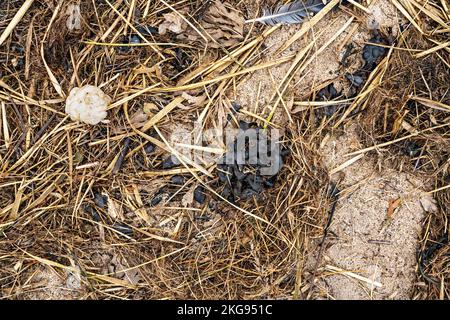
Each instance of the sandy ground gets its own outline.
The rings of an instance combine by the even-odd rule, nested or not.
[[[12,294],[15,292],[20,292],[19,297],[20,299],[31,300],[72,300],[79,299],[82,295],[83,291],[80,279],[76,275],[71,273],[63,274],[57,273],[53,268],[46,266],[40,266],[33,272],[28,280],[28,283],[24,287],[16,288],[10,292],[5,292],[5,296]]]
[[[381,171],[374,160],[366,156],[359,160],[333,176],[332,181],[343,174],[344,178],[339,185],[341,193],[331,224],[316,278],[316,293],[322,297],[336,299],[411,299],[411,290],[415,281],[416,253],[418,246],[418,236],[422,227],[421,222],[425,213],[420,201],[424,196],[425,182],[410,174],[383,168]],[[323,145],[322,152],[327,168],[332,170],[348,160],[345,154],[362,148],[357,135],[358,125],[351,125],[342,136],[331,136]],[[344,273],[334,271],[333,267],[349,271],[368,279],[370,281],[362,281],[348,276]],[[319,250],[317,246],[309,267],[314,268]],[[388,219],[389,207],[394,208],[392,218]],[[399,198],[398,205],[393,204]],[[375,286],[373,282],[378,282],[379,286]]]

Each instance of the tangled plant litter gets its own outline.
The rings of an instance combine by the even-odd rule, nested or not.
[[[449,132],[448,45],[449,23],[448,5],[443,0],[303,1],[109,1],[62,2],[45,0],[41,1],[2,1],[0,7],[0,295],[6,299],[46,297],[80,299],[176,299],[335,298],[338,294],[333,277],[349,277],[358,284],[377,284],[363,291],[367,298],[392,297],[393,291],[381,296],[381,288],[388,288],[389,274],[373,281],[370,270],[345,270],[348,256],[330,261],[330,246],[339,241],[326,225],[335,223],[363,224],[343,217],[341,203],[351,204],[362,184],[336,178],[335,173],[370,162],[375,173],[389,170],[406,171],[424,183],[420,203],[424,208],[420,237],[407,233],[419,260],[407,270],[417,270],[402,297],[429,299],[449,299],[448,247],[449,179],[448,152]],[[269,135],[274,128],[282,132],[279,142],[283,162],[275,176],[261,176],[257,164],[221,168],[214,162],[184,156],[179,148],[223,156],[227,147],[221,140],[200,144],[196,129],[221,131],[237,127],[254,122],[256,128]],[[358,144],[334,168],[324,165],[323,147],[334,135],[345,137],[349,126],[357,124]],[[391,224],[366,245],[387,249],[404,221],[394,212]],[[323,243],[322,257],[310,270],[308,262],[318,254],[317,239]],[[193,133],[193,139],[173,138],[179,127]],[[374,203],[386,203],[399,197],[396,193]],[[84,107],[85,92],[96,98]],[[384,208],[366,215],[386,215]],[[408,210],[408,198],[398,210]]]

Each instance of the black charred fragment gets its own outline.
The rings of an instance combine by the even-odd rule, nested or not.
[[[332,83],[327,86],[319,91],[318,96],[321,101],[331,101],[337,98],[342,94],[336,90],[333,83]],[[338,106],[336,105],[328,105],[323,107],[324,114],[328,117],[332,117],[338,110]]]
[[[282,148],[281,150],[281,154],[280,152],[282,158],[284,158],[290,155],[291,154],[291,150],[286,148]]]
[[[159,33],[157,28],[150,26],[142,25],[137,27],[137,30],[141,35],[146,36],[154,35],[158,35]]]
[[[367,80],[370,74],[376,67],[387,53],[387,51],[384,47],[379,45],[387,45],[390,43],[386,38],[382,37],[378,30],[374,30],[374,35],[368,42],[371,44],[366,44],[363,48],[362,53],[362,57],[364,61],[364,65],[362,69],[357,71],[353,74],[346,74],[345,77],[354,87],[358,88],[362,87]]]
[[[94,193],[94,202],[96,205],[98,207],[102,209],[106,207],[107,201],[107,197],[99,193]]]
[[[264,185],[268,188],[273,188],[275,186],[277,178],[278,177],[274,176],[267,179],[264,181]]]
[[[229,166],[219,164],[217,168],[219,180],[222,182],[227,182],[231,176],[232,174]]]
[[[170,156],[164,160],[162,164],[162,169],[171,169],[179,166],[179,164],[174,161],[174,157],[172,156]]]
[[[194,215],[194,220],[199,221],[210,221],[211,219],[211,217],[209,216],[203,216],[195,214]]]
[[[128,152],[130,146],[131,140],[130,138],[126,138],[124,141],[124,145],[116,162],[112,171],[113,174],[115,174],[119,172],[123,164],[124,159],[126,155]]]
[[[131,34],[128,36],[122,36],[120,42],[122,44],[127,44],[136,45],[141,43],[142,42],[142,38],[137,34]],[[133,46],[128,46],[125,45],[117,47],[118,52],[122,54],[126,54],[131,52],[133,48]]]
[[[315,97],[315,101],[331,101],[341,96],[342,93],[337,91],[337,90],[332,82],[325,87],[320,90]],[[325,117],[330,118],[338,112],[340,106],[332,104],[334,105],[328,105],[315,109],[315,115],[319,120]]]
[[[176,48],[174,49],[175,57],[171,62],[171,64],[176,71],[180,73],[184,71],[189,68],[189,67],[192,63],[192,59],[187,55],[185,51],[180,48]]]
[[[365,83],[366,79],[364,74],[362,73],[357,73],[353,74],[346,74],[346,79],[354,86],[359,88],[360,87]]]
[[[130,36],[129,41],[130,44],[140,44],[141,42],[141,38],[136,34],[134,34]]]
[[[363,69],[370,72],[374,70],[376,66],[380,61],[382,57],[384,57],[386,53],[386,49],[383,47],[375,45],[378,44],[384,44],[388,43],[378,34],[377,34],[368,41],[375,44],[366,44],[363,48],[363,60],[365,61],[365,65]]]
[[[132,228],[127,225],[123,223],[116,223],[111,227],[115,230],[120,233],[129,237],[130,237],[133,235],[133,231]]]
[[[244,164],[238,164],[236,158],[230,155],[227,160],[227,155],[224,156],[217,168],[219,183],[224,184],[223,190],[221,196],[231,202],[238,200],[247,199],[254,197],[260,199],[265,189],[274,187],[277,179],[278,174],[284,164],[283,157],[289,154],[288,150],[282,151],[278,149],[278,154],[273,155],[270,148],[271,142],[265,134],[262,129],[258,127],[256,123],[248,123],[240,120],[239,125],[242,131],[252,129],[256,131],[257,142],[245,141],[245,150],[239,150],[241,154],[244,152]],[[277,173],[270,176],[262,174],[263,170],[271,167],[278,162],[278,167],[273,171]],[[267,150],[255,152],[250,152],[250,148],[260,148],[263,141],[267,143]],[[230,148],[237,154],[237,141],[236,139]],[[269,159],[260,158],[260,152],[266,152]],[[232,159],[234,159],[232,163],[226,163]],[[272,157],[278,157],[275,161]]]
[[[100,215],[97,210],[92,207],[92,206],[87,204],[87,205],[84,206],[84,209],[86,213],[90,214],[92,218],[95,222],[99,222],[100,220]]]
[[[217,206],[217,202],[213,201],[209,201],[208,204],[208,208],[214,211],[215,209],[216,211]]]
[[[129,46],[119,46],[118,45],[117,50],[120,54],[126,54],[130,52],[132,48]],[[123,44],[127,44],[129,42],[129,38],[125,36],[122,36],[120,40],[120,43]]]
[[[180,175],[176,175],[171,178],[171,183],[175,185],[183,185],[185,182],[185,177],[184,177]]]
[[[245,121],[240,120],[242,121],[239,121],[239,128],[244,131],[252,128],[256,128],[258,123],[254,122],[249,123]]]
[[[200,186],[194,190],[194,200],[200,204],[203,204],[205,202],[206,198],[205,191],[204,187]]]
[[[330,101],[340,96],[340,94],[335,88],[333,83],[332,83],[321,89],[318,94],[319,99],[320,99],[323,101]]]
[[[405,153],[409,156],[413,158],[418,156],[420,154],[421,148],[418,144],[413,141],[407,141],[405,144]]]
[[[144,150],[146,154],[150,154],[154,152],[155,150],[155,146],[151,143],[150,142],[146,144],[144,148]]]
[[[225,186],[222,192],[222,197],[224,197],[224,198],[229,200],[230,196],[232,196],[232,192],[230,188],[231,187]]]
[[[162,189],[160,189],[155,195],[150,202],[151,207],[152,206],[155,206],[159,204],[163,199],[164,195],[164,190]]]
[[[231,104],[232,108],[231,110],[233,114],[235,114],[240,111],[240,110],[242,107],[240,104],[234,101]]]
[[[228,114],[227,119],[228,122],[231,121],[232,117],[232,115],[234,115],[239,112],[242,107],[240,104],[234,101],[231,104],[231,114]]]
[[[353,43],[349,43],[346,47],[346,49],[341,60],[341,64],[345,67],[349,66],[348,65],[348,61],[347,61],[350,56],[354,54],[354,47]]]
[[[419,271],[424,280],[425,280],[429,283],[436,284],[434,285],[441,286],[441,280],[437,279],[426,273],[426,269],[428,269],[431,263],[430,262],[431,258],[441,249],[446,247],[449,243],[449,239],[448,235],[444,233],[442,237],[436,241],[432,242],[432,244],[421,251],[418,256],[419,260],[418,267],[419,265]]]

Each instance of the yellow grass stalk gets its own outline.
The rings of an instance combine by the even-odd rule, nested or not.
[[[6,28],[2,33],[0,36],[0,47],[12,32],[17,25],[34,2],[34,0],[26,0],[22,5],[11,21]]]

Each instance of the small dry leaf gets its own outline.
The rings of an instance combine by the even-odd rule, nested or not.
[[[148,114],[144,113],[143,111],[139,110],[140,111],[136,111],[130,118],[130,122],[133,123],[131,124],[137,128],[139,128],[143,127],[148,120],[149,118]]]
[[[387,212],[387,217],[388,219],[392,219],[394,216],[394,214],[396,211],[401,205],[401,198],[397,198],[397,199],[389,201],[389,206]]]
[[[21,268],[23,264],[23,262],[24,261],[20,260],[14,265],[13,270],[16,272],[18,272]]]
[[[429,194],[425,194],[420,200],[420,202],[424,210],[429,213],[437,212],[438,210],[437,204],[435,199]]]
[[[194,192],[195,188],[193,187],[187,192],[186,192],[181,201],[181,203],[183,207],[191,207],[193,203],[194,199]]]
[[[157,113],[159,110],[159,109],[156,104],[152,103],[145,103],[143,108],[143,112],[148,115],[152,115]]]
[[[72,4],[67,7],[66,12],[68,16],[66,24],[69,31],[78,30],[82,29],[81,28],[81,14],[80,5],[78,4]]]
[[[123,220],[123,214],[122,207],[115,202],[112,198],[108,196],[108,211],[107,211],[109,215],[112,219],[116,220],[118,219]]]
[[[159,27],[159,33],[160,35],[164,35],[169,31],[176,34],[180,34],[184,32],[187,28],[187,24],[180,15],[174,12],[170,13],[168,13],[163,15],[165,21],[160,24]]]
[[[195,106],[202,106],[206,99],[206,97],[202,95],[197,97],[191,95],[183,91],[182,96],[188,103],[189,104]]]
[[[213,41],[209,41],[208,45],[213,48],[228,47],[233,46],[239,43],[243,40],[244,26],[244,18],[242,13],[234,8],[230,3],[224,1],[214,0],[206,10],[200,23],[202,27],[207,33],[208,40],[213,39]],[[179,36],[179,38],[191,41],[201,41],[202,39],[196,30],[188,29],[186,33]]]
[[[400,129],[401,128],[402,128],[403,121],[405,114],[401,116],[398,116],[395,120],[393,124],[392,133],[394,135],[396,135]]]

